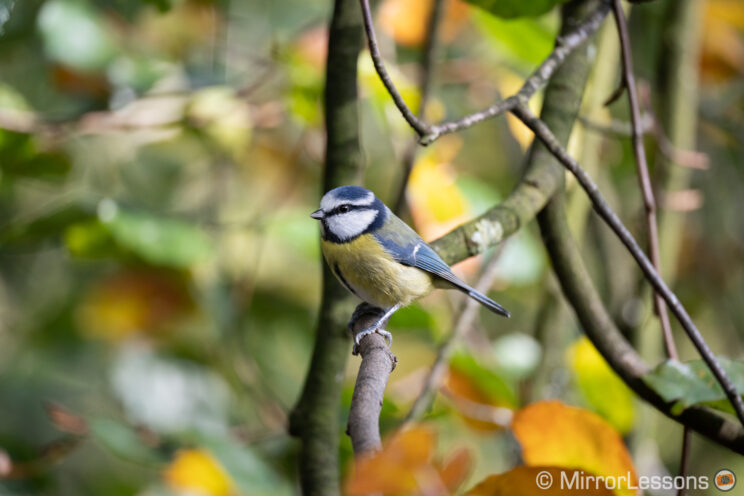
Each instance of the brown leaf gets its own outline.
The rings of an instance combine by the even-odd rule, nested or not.
[[[463,448],[454,453],[446,463],[438,470],[440,478],[442,482],[450,492],[454,493],[457,488],[463,483],[472,469],[473,461],[469,451]]]
[[[47,402],[45,405],[46,412],[50,420],[59,431],[81,436],[86,435],[88,431],[87,423],[84,418],[73,413],[59,403],[51,402]]]

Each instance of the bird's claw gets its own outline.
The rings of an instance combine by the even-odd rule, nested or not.
[[[384,329],[382,329],[375,325],[373,325],[356,334],[354,337],[354,343],[352,353],[355,356],[359,354],[359,347],[361,339],[370,334],[375,333],[379,334],[386,340],[388,347],[392,347],[393,338],[392,334]]]

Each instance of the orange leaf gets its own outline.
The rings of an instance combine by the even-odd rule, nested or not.
[[[636,494],[628,485],[637,485],[637,478],[631,458],[620,436],[612,426],[597,415],[587,410],[565,405],[558,401],[544,401],[530,405],[516,413],[512,425],[513,432],[521,445],[525,464],[532,466],[554,466],[581,469],[600,476],[609,476],[616,477],[620,488],[615,491],[618,496],[630,496]],[[622,484],[622,475],[626,482]]]
[[[562,476],[570,482],[574,476],[581,477],[587,477],[588,473],[577,470],[557,467],[535,466],[521,466],[513,469],[508,472],[489,476],[468,492],[465,496],[578,496],[612,496],[613,492],[605,487],[597,487],[593,484],[588,488],[579,490],[574,486],[569,489],[567,485],[561,486]]]
[[[423,427],[415,427],[395,434],[385,442],[381,451],[360,458],[356,461],[353,473],[346,485],[346,492],[351,495],[374,493],[398,493],[409,494],[415,491],[419,486],[418,472],[428,468],[435,446],[435,437],[432,431]]]
[[[470,472],[472,465],[472,457],[468,451],[464,448],[459,450],[445,463],[443,467],[438,470],[440,478],[443,483],[450,492],[454,492],[464,481]]]
[[[414,46],[422,44],[425,38],[427,26],[434,0],[386,0],[379,8],[379,26],[398,43],[403,45]],[[448,0],[444,6],[444,17],[440,33],[443,41],[447,42],[452,40],[460,30],[466,21],[469,10],[467,4],[459,0]]]

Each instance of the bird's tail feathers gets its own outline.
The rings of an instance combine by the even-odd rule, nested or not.
[[[472,288],[465,289],[469,296],[477,301],[486,307],[493,312],[504,316],[508,318],[510,317],[510,313],[503,307],[498,303]]]

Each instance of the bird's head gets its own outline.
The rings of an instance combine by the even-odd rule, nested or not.
[[[359,186],[348,185],[336,188],[327,192],[321,200],[320,208],[312,213],[311,217],[320,221],[323,239],[334,242],[341,243],[350,241],[363,234],[374,231],[384,223],[387,214],[385,205],[369,190]]]

